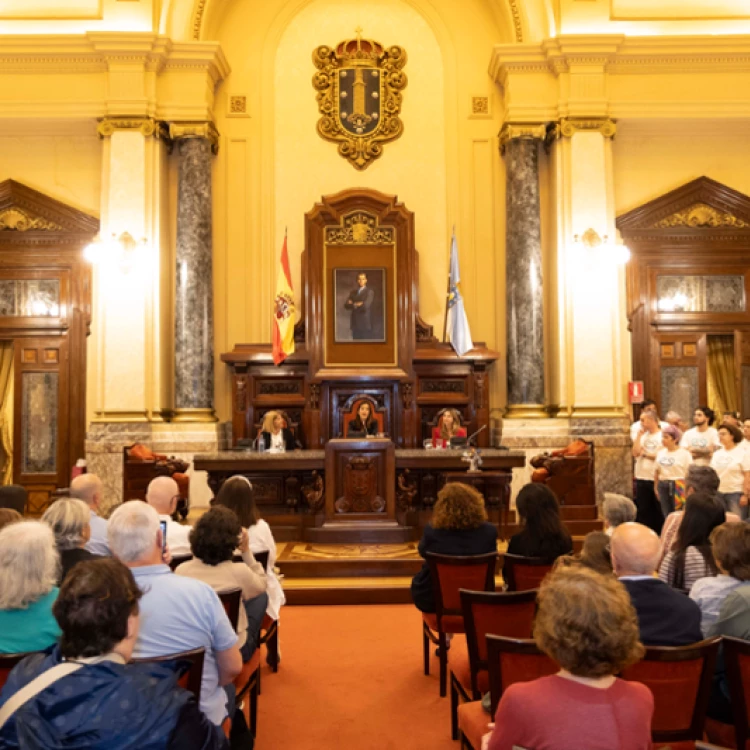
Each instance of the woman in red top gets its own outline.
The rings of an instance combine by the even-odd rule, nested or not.
[[[626,589],[614,578],[578,566],[558,568],[545,579],[540,588],[534,634],[537,646],[562,667],[557,674],[527,682],[513,684],[505,690],[497,709],[493,731],[485,743],[489,750],[511,750],[514,746],[538,750],[650,750],[653,696],[645,685],[616,678],[616,674],[643,657],[644,649],[639,640],[638,621]]]
[[[465,428],[461,427],[461,419],[457,409],[449,408],[444,410],[439,420],[437,427],[433,428],[432,435],[432,442],[434,447],[448,447],[452,437],[466,437],[467,433]]]

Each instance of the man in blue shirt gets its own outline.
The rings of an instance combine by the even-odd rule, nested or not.
[[[78,476],[72,480],[69,491],[70,497],[86,502],[90,510],[90,522],[91,535],[84,548],[93,554],[105,556],[111,555],[108,545],[107,534],[107,521],[97,514],[103,497],[103,483],[97,475],[85,473]]]
[[[174,575],[163,561],[162,536],[157,512],[143,501],[129,501],[120,506],[111,516],[108,526],[109,544],[113,554],[130,568],[143,595],[140,601],[140,629],[133,654],[134,658],[158,657],[203,647],[205,651],[200,707],[213,724],[221,724],[227,715],[227,694],[221,686],[230,685],[242,668],[242,658],[237,643],[237,636],[217,595],[209,585],[198,580]]]

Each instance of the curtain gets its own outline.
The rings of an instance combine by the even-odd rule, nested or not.
[[[722,412],[729,411],[738,411],[739,403],[735,375],[735,349],[733,336],[707,336],[707,378],[709,406],[716,412],[719,419]]]

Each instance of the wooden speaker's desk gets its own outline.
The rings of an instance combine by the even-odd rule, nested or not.
[[[338,502],[343,496],[341,489],[347,467],[377,473],[369,479],[380,488],[376,495],[384,501],[382,512],[378,501],[367,513],[382,528],[384,522],[397,523],[398,534],[381,536],[378,541],[417,538],[429,517],[438,492],[446,482],[466,481],[484,493],[490,519],[498,525],[501,538],[505,536],[512,470],[525,466],[526,456],[521,452],[487,448],[482,450],[483,471],[476,474],[467,473],[468,463],[462,459],[463,450],[394,449],[389,440],[332,440],[326,446],[326,450],[297,450],[283,453],[232,451],[195,455],[194,469],[208,472],[209,485],[215,494],[227,478],[237,474],[245,476],[253,483],[255,500],[263,517],[270,523],[278,540],[377,541],[372,534],[336,535],[329,533],[332,523],[343,529],[347,519],[347,502]],[[382,453],[382,457],[373,460],[374,469],[360,458]],[[356,523],[358,527],[369,519],[358,517]],[[333,466],[338,466],[333,477],[329,476]]]

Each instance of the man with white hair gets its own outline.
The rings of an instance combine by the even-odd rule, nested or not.
[[[90,537],[85,546],[86,550],[93,554],[107,556],[111,554],[108,546],[107,535],[107,521],[99,516],[97,512],[100,508],[103,496],[103,484],[99,477],[94,474],[84,473],[74,478],[70,485],[69,492],[70,498],[82,500],[88,505],[90,512]]]
[[[232,682],[242,669],[242,661],[237,636],[216,593],[208,584],[194,579],[175,575],[163,561],[162,538],[158,513],[146,503],[136,500],[123,503],[111,516],[108,526],[109,543],[113,554],[130,568],[143,595],[140,601],[140,628],[133,656],[137,658],[153,658],[199,648],[205,649],[200,708],[214,724],[220,725],[234,707],[226,705],[228,696],[233,700],[234,692]],[[226,693],[221,686],[230,686]]]
[[[191,548],[189,538],[191,527],[186,525],[182,525],[172,520],[172,515],[175,511],[179,495],[179,488],[176,481],[170,477],[163,476],[153,479],[149,484],[146,491],[146,502],[155,509],[159,515],[159,519],[166,522],[167,526],[166,536],[170,551],[173,556],[191,555]]]
[[[638,617],[641,641],[646,646],[683,646],[702,640],[700,608],[694,602],[655,577],[661,554],[661,542],[655,532],[642,524],[629,522],[619,525],[611,537],[611,557],[614,571],[629,593]]]
[[[631,522],[635,520],[637,509],[633,501],[627,497],[621,494],[605,492],[602,508],[602,513],[605,524],[605,532],[608,536],[612,535],[616,527],[624,523]]]

